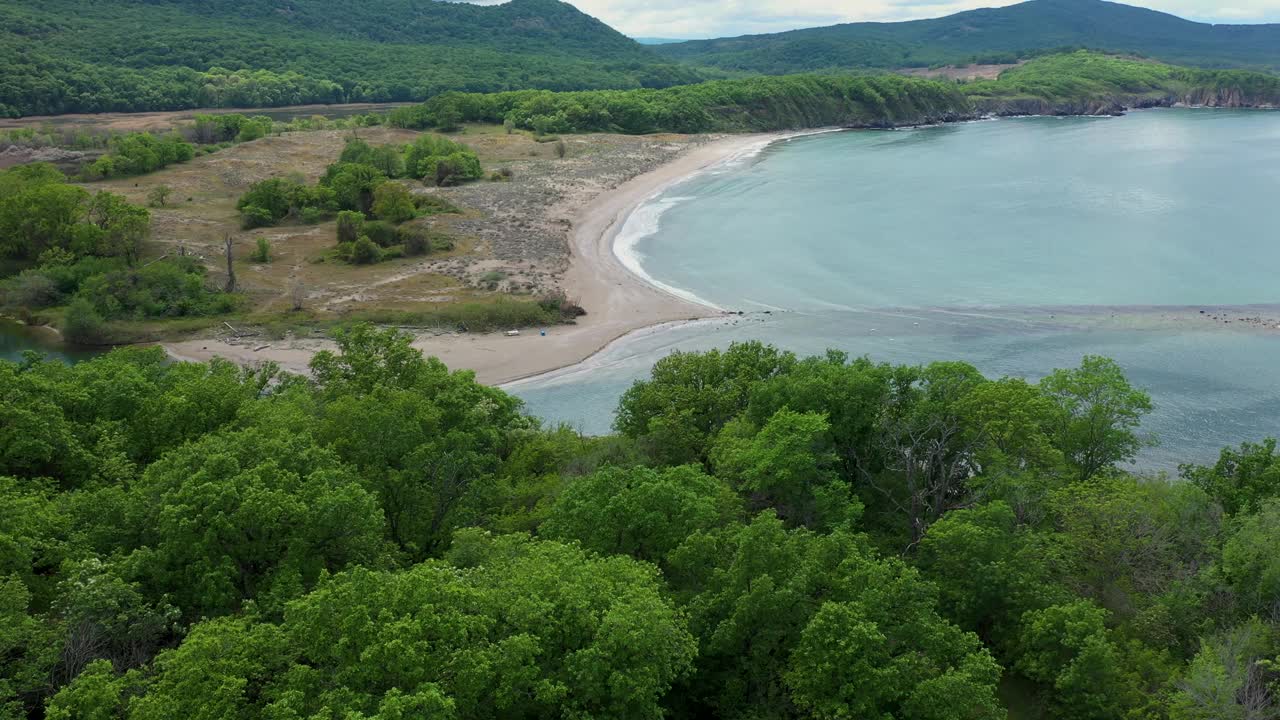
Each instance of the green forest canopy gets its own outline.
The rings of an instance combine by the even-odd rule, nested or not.
[[[494,7],[452,2],[388,0],[336,4],[327,0],[228,0],[204,1],[52,0],[35,5],[21,0],[0,0],[0,116],[115,111],[171,110],[201,107],[266,107],[307,103],[423,100],[444,90],[493,91],[532,88],[562,89],[660,87],[700,79],[694,71],[672,65],[602,23],[557,0],[517,0]]]
[[[758,343],[671,355],[622,397],[615,436],[589,439],[526,417],[518,400],[413,351],[410,336],[358,326],[340,335],[338,351],[319,353],[307,378],[229,365],[169,363],[159,349],[125,349],[73,367],[36,358],[0,367],[0,718],[276,718],[877,718],[907,720],[999,720],[1007,697],[1023,718],[1247,718],[1245,703],[1274,703],[1280,647],[1273,610],[1280,595],[1280,460],[1274,440],[1225,450],[1216,466],[1186,467],[1180,480],[1132,475],[1120,468],[1151,440],[1139,430],[1151,401],[1107,358],[1089,357],[1038,382],[985,378],[963,362],[895,367],[837,353],[803,359]]]

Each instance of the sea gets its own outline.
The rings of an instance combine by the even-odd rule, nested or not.
[[[549,424],[565,423],[587,433],[609,432],[619,396],[668,353],[724,347],[735,341],[761,340],[804,355],[834,349],[891,363],[970,362],[990,377],[1013,376],[1036,380],[1056,368],[1077,366],[1085,355],[1111,356],[1156,404],[1142,430],[1160,443],[1140,456],[1138,469],[1175,472],[1181,463],[1213,461],[1222,447],[1280,434],[1280,112],[1165,108],[1110,118],[1018,118],[888,131],[846,131],[792,138],[712,168],[654,197],[628,218],[614,249],[625,264],[661,288],[732,313],[716,319],[640,331],[622,339],[581,365],[506,387]]]

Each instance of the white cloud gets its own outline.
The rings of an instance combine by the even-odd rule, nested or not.
[[[979,7],[996,7],[1014,4],[1019,0],[569,0],[579,8],[631,36],[683,38],[715,37],[772,32],[846,22],[877,21],[896,21],[941,16]],[[1280,22],[1280,0],[1231,0],[1231,7],[1223,7],[1215,0],[1127,0],[1129,4],[1139,5],[1207,22]],[[491,5],[495,0],[478,0]]]

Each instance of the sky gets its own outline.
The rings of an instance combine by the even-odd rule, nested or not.
[[[566,0],[631,37],[703,38],[774,32],[848,22],[873,21],[897,21],[941,16],[981,7],[996,7],[1014,4],[1016,0]],[[1126,4],[1143,6],[1203,22],[1228,23],[1280,22],[1280,0],[1127,0]],[[493,5],[502,0],[472,0]]]

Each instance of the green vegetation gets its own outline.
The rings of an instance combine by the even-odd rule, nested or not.
[[[32,358],[0,370],[0,705],[6,718],[342,717],[877,718],[1004,720],[1001,697],[1019,697],[1018,717],[1199,719],[1245,717],[1276,702],[1280,637],[1274,616],[1280,512],[1275,441],[1228,450],[1216,467],[1186,467],[1183,481],[1133,476],[1118,468],[1146,441],[1136,426],[1151,404],[1109,360],[1093,358],[1039,382],[985,378],[968,365],[890,366],[834,353],[805,359],[756,343],[665,358],[620,400],[616,437],[590,438],[525,417],[519,401],[414,351],[407,335],[358,325],[338,334],[338,351],[318,354],[307,377],[211,364],[170,364],[158,349],[120,351],[74,366]]]
[[[542,134],[600,131],[629,133],[670,132],[755,131],[840,125],[868,126],[929,122],[971,113],[969,102],[954,84],[889,75],[863,77],[814,75],[718,81],[656,90],[568,92],[526,91],[495,94],[448,93],[421,105],[392,112],[388,119],[389,124],[414,128],[436,127],[443,111],[469,122],[505,123]]]
[[[1214,68],[1232,67],[1280,70],[1280,25],[1212,25],[1197,23],[1147,9],[1098,0],[1035,0],[1003,8],[974,10],[936,19],[894,23],[855,23],[772,34],[666,44],[651,49],[670,60],[727,71],[780,74],[833,69],[927,67],[950,64],[1009,63],[1067,49],[1087,48],[1116,53],[1144,55],[1173,63]]]
[[[1069,109],[1100,103],[1116,103],[1126,106],[1149,103],[1162,104],[1177,102],[1193,105],[1234,106],[1280,106],[1280,75],[1234,70],[1206,70],[1186,68],[1081,51],[1038,59],[1002,73],[998,80],[973,82],[964,87],[966,93],[980,107],[997,110],[1007,103],[1029,100]]]
[[[832,126],[885,127],[964,119],[983,113],[1015,114],[1038,113],[1088,114],[1116,111],[1134,105],[1184,104],[1226,106],[1280,106],[1280,76],[1248,71],[1200,70],[1082,51],[1039,58],[1002,74],[998,80],[962,84],[893,75],[802,75],[726,80],[655,90],[569,92],[526,91],[494,94],[446,93],[420,105],[393,111],[387,123],[408,128],[435,128],[441,116],[524,129],[554,141],[554,133],[605,131],[626,133],[762,131]]]
[[[464,145],[436,136],[425,134],[404,148],[390,145],[374,147],[357,138],[348,140],[338,162],[329,166],[317,186],[309,186],[295,178],[274,178],[254,183],[236,203],[245,229],[274,225],[289,221],[316,223],[336,212],[340,212],[338,232],[339,242],[355,242],[359,235],[352,213],[398,225],[422,214],[457,212],[457,208],[440,198],[416,198],[402,185],[390,181],[399,177],[417,178],[438,186],[454,185],[481,178],[483,173],[478,156]]]
[[[70,340],[87,344],[110,341],[109,321],[215,315],[234,309],[236,298],[208,289],[203,265],[188,257],[172,258],[139,266],[142,244],[150,229],[150,211],[127,202],[124,197],[108,192],[91,193],[66,183],[66,177],[47,164],[31,164],[0,173],[0,237],[5,238],[0,254],[23,263],[27,269],[0,282],[0,307],[23,318],[66,304],[62,327]]]
[[[378,0],[338,7],[325,0],[292,0],[285,11],[274,5],[247,0],[169,0],[165,2],[50,0],[37,7],[15,0],[0,1],[0,116],[116,111],[168,110],[207,107],[266,107],[312,103],[424,100],[444,90],[495,91],[530,88],[567,89],[658,87],[697,81],[697,73],[664,61],[612,29],[567,5],[553,0],[521,0],[488,8],[465,3]]]

